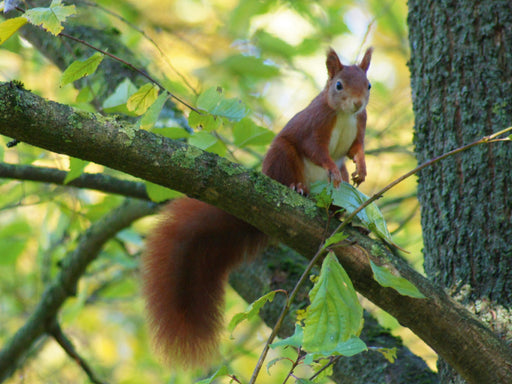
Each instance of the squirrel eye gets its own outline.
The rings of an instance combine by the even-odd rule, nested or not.
[[[372,86],[371,83],[369,83],[368,88],[368,90],[370,90]]]
[[[342,85],[341,81],[338,80],[336,83],[336,89],[337,91],[341,91],[343,89],[343,85]]]

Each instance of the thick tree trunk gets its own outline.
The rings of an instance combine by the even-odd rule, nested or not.
[[[509,126],[512,120],[512,9],[510,0],[476,1],[472,0],[438,1],[410,0],[408,21],[410,30],[411,58],[410,63],[415,121],[415,143],[419,163],[442,153]],[[418,195],[422,208],[422,221],[426,272],[433,281],[444,287],[457,299],[488,323],[501,338],[510,341],[512,337],[512,242],[512,171],[512,145],[508,143],[495,143],[485,146],[480,146],[422,171],[419,177]],[[462,382],[441,363],[440,367],[442,380],[446,383]]]

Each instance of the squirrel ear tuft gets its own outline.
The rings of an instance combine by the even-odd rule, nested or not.
[[[369,67],[373,50],[372,46],[371,48],[370,46],[366,51],[363,58],[360,63],[359,66],[363,71],[367,72],[367,71]]]
[[[335,76],[336,72],[337,73],[343,69],[343,66],[339,59],[339,58],[335,51],[331,48],[329,48],[327,55],[326,64],[330,80],[331,79]]]

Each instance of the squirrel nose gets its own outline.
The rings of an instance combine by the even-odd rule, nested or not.
[[[354,109],[357,110],[358,110],[362,107],[363,103],[362,101],[358,100],[359,101],[355,101],[353,105],[354,105]]]

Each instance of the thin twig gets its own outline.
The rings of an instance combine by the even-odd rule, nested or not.
[[[89,365],[78,353],[75,348],[73,344],[66,336],[62,330],[60,326],[55,319],[50,326],[48,330],[48,334],[52,336],[55,340],[63,349],[83,370],[87,375],[90,381],[95,384],[105,384],[105,382],[100,380],[93,371]]]

